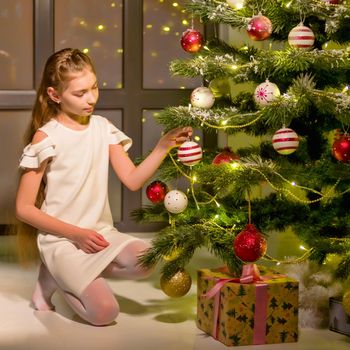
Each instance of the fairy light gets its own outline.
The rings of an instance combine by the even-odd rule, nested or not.
[[[214,201],[215,203],[218,208],[222,207],[221,206],[219,202],[215,200]]]
[[[183,18],[182,23],[184,26],[188,26],[189,24],[188,20],[184,19]]]
[[[221,120],[221,125],[225,126],[226,124],[227,126],[228,120],[223,120],[222,122]]]
[[[81,51],[84,51],[82,52],[86,54],[89,53],[89,49],[87,48],[85,48]]]
[[[201,138],[197,135],[195,136],[194,137],[195,142],[196,141],[200,141]]]
[[[342,93],[346,93],[349,89],[349,87],[347,84],[342,91]]]
[[[238,166],[241,165],[237,162],[233,162],[231,163],[230,164],[231,168],[235,170],[240,167]]]
[[[162,26],[162,31],[167,33],[171,31],[169,30],[171,30],[169,26]]]
[[[153,27],[153,25],[152,24],[148,24],[144,27],[146,27],[146,29],[152,29]]]
[[[111,5],[112,8],[116,7],[116,3],[112,2]]]
[[[178,7],[180,5],[176,2],[175,2],[171,5],[174,7]]]
[[[192,177],[192,181],[193,183],[197,182],[197,178],[196,175],[193,175]]]
[[[239,67],[235,64],[234,64],[230,66],[231,70],[237,70],[238,68]]]
[[[294,181],[292,181],[291,184],[292,186],[296,186],[296,182]]]
[[[97,26],[97,30],[100,31],[101,31],[105,30],[105,26],[102,24],[101,24]]]
[[[288,9],[290,7],[293,1],[291,1],[289,2],[285,5]]]
[[[216,214],[214,218],[217,219],[219,218],[219,214]]]
[[[307,249],[302,245],[301,244],[299,248],[302,250],[306,251]]]

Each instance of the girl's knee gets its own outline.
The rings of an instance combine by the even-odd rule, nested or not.
[[[91,317],[89,321],[92,324],[96,326],[105,326],[110,324],[113,323],[119,314],[119,306],[117,301],[115,300],[108,300],[102,299],[95,303],[95,304],[91,313]]]

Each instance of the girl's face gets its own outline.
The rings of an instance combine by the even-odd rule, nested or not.
[[[57,101],[60,105],[60,108],[63,113],[72,118],[77,117],[88,116],[92,114],[95,105],[98,99],[99,93],[96,76],[90,69],[86,68],[80,72],[76,72],[71,75],[69,80],[65,82],[61,92],[54,91],[56,94]],[[50,96],[49,90],[48,92]]]

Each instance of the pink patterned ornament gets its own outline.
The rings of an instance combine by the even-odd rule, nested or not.
[[[298,26],[294,27],[290,32],[288,36],[288,41],[289,45],[295,48],[305,49],[306,50],[311,49],[313,45],[315,40],[315,36],[312,30],[301,22]]]
[[[299,138],[295,131],[289,128],[282,128],[275,132],[275,133],[272,139],[272,143],[275,150],[279,153],[283,155],[288,155],[292,153],[298,148],[299,144]]]
[[[277,85],[266,80],[265,82],[257,86],[254,93],[254,99],[257,104],[261,106],[265,106],[275,99],[276,97],[280,96],[280,91]]]

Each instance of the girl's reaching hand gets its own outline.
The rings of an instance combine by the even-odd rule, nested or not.
[[[74,236],[74,240],[78,247],[86,253],[95,253],[100,251],[106,248],[109,244],[109,242],[107,242],[103,236],[95,231],[87,229],[82,229],[80,234],[80,232]]]
[[[192,127],[186,126],[188,127],[181,127],[170,130],[169,132],[162,136],[158,143],[158,146],[166,149],[169,150],[180,145],[191,137],[193,132]]]

